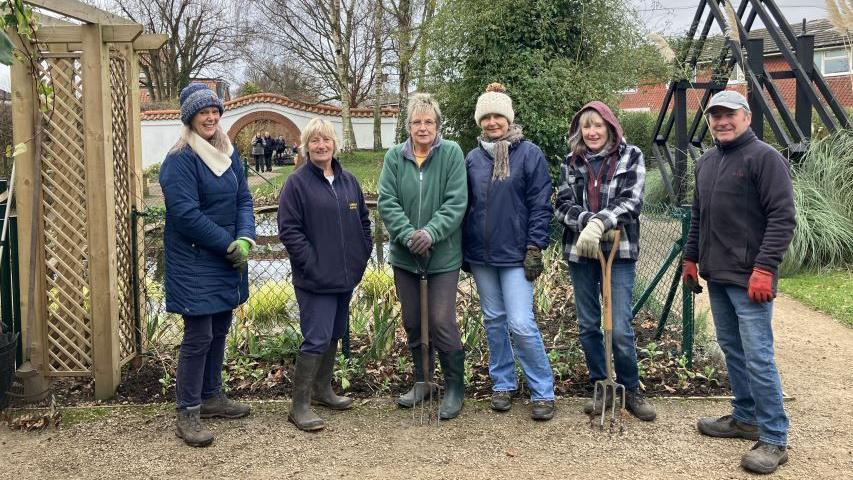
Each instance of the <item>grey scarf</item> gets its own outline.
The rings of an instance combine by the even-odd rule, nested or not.
[[[490,140],[483,134],[478,138],[480,145],[494,158],[492,176],[492,181],[502,181],[510,176],[509,157],[508,151],[510,146],[524,139],[521,126],[512,123],[503,137],[495,140]]]

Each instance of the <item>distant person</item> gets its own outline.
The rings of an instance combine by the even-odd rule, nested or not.
[[[284,154],[286,146],[286,143],[283,136],[279,135],[276,139],[276,153],[277,165],[283,165],[284,161]]]
[[[263,163],[265,148],[265,142],[261,132],[257,132],[251,143],[252,147],[252,155],[254,159],[255,163],[255,168],[256,172],[263,172]]]
[[[275,149],[275,142],[268,131],[265,131],[263,136],[264,154],[264,162],[267,172],[272,172],[272,156]]]
[[[303,431],[321,430],[326,424],[311,408],[312,402],[338,411],[352,407],[352,398],[335,395],[332,385],[338,342],[346,332],[349,319],[349,304],[355,287],[361,280],[372,250],[371,222],[360,185],[351,173],[343,169],[335,155],[337,148],[334,126],[328,121],[316,118],[308,122],[302,133],[306,162],[289,176],[282,190],[278,214],[279,237],[288,253],[293,271],[293,283],[299,308],[300,326],[304,338],[296,362],[293,380],[293,405],[287,419]]]
[[[737,91],[722,91],[713,96],[705,111],[715,144],[697,160],[695,170],[695,188],[689,237],[684,249],[683,282],[695,292],[702,292],[698,282],[699,273],[706,280],[717,339],[724,354],[733,397],[731,413],[718,418],[700,418],[697,425],[700,432],[711,437],[742,438],[758,442],[742,457],[741,466],[748,471],[765,474],[773,472],[788,460],[787,443],[789,420],[784,410],[781,380],[775,363],[772,325],[773,301],[776,295],[778,268],[793,236],[796,222],[793,188],[788,162],[776,149],[757,138],[750,127],[751,113],[747,100]]]
[[[165,295],[167,312],[182,314],[184,331],[179,353],[176,381],[177,412],[176,433],[186,444],[197,447],[209,446],[215,438],[199,419],[208,417],[240,418],[250,414],[250,406],[228,399],[222,389],[221,377],[226,336],[231,324],[233,309],[248,300],[248,255],[255,242],[255,225],[252,200],[238,153],[219,124],[224,105],[206,84],[192,83],[181,91],[180,98],[182,127],[180,139],[162,162],[160,178],[166,209],[164,234],[165,256]]]

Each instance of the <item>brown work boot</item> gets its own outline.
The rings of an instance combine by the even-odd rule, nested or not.
[[[773,473],[778,467],[788,461],[787,447],[774,445],[759,440],[742,458],[741,462],[741,466],[748,471],[763,474]]]
[[[211,418],[215,417],[231,419],[241,418],[249,415],[251,410],[249,405],[230,400],[224,393],[220,392],[219,393],[203,401],[201,405],[200,418]]]
[[[585,404],[583,408],[583,412],[588,415],[600,415],[602,412],[602,398],[606,389],[607,393],[606,403],[611,404],[613,397],[613,389],[607,389],[599,388],[597,392],[598,392],[594,399],[589,399]]]
[[[512,403],[511,392],[507,391],[497,391],[492,394],[490,405],[492,410],[502,412],[508,411],[512,408]]]
[[[697,427],[701,434],[713,437],[722,438],[741,438],[756,441],[759,439],[760,433],[757,426],[752,425],[741,422],[735,419],[730,415],[726,415],[718,418],[704,417],[699,419],[697,423]]]
[[[353,399],[346,396],[340,396],[335,393],[332,387],[332,380],[336,358],[337,348],[337,341],[327,349],[323,355],[314,381],[312,397],[312,402],[319,405],[335,410],[344,410],[352,408]]]
[[[625,405],[626,409],[630,412],[637,418],[643,421],[653,421],[656,417],[656,409],[645,397],[639,390],[626,390]]]
[[[214,439],[213,434],[200,422],[200,406],[177,410],[176,419],[176,436],[184,440],[187,445],[195,447],[205,447],[210,445]]]
[[[546,421],[553,418],[555,410],[555,402],[552,400],[536,400],[532,402],[531,419],[539,421]]]

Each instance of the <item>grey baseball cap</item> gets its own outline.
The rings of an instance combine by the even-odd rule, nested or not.
[[[710,100],[704,111],[707,114],[714,107],[721,107],[733,110],[743,109],[747,112],[751,112],[749,105],[746,98],[738,92],[733,90],[725,90],[715,94]]]

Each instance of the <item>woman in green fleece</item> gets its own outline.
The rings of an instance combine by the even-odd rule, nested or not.
[[[467,179],[463,152],[455,142],[441,139],[439,134],[441,115],[438,104],[429,94],[419,93],[411,97],[408,105],[409,139],[387,151],[380,177],[378,207],[391,241],[390,262],[393,266],[396,290],[401,303],[403,320],[414,365],[415,381],[431,380],[433,369],[433,350],[437,351],[445,378],[445,392],[439,411],[440,419],[450,419],[457,416],[462,407],[464,391],[464,354],[455,313],[455,297],[462,259],[461,242],[461,226],[467,205]],[[419,268],[424,268],[428,275],[429,307],[429,365],[423,365],[420,333]],[[412,407],[432,392],[414,387],[397,400],[401,407]]]

